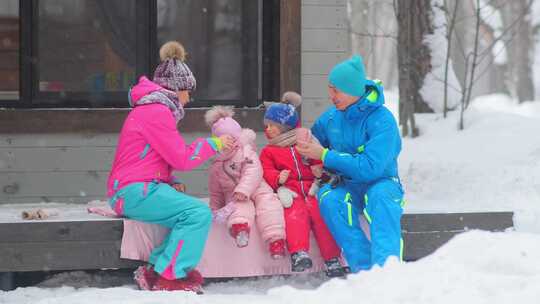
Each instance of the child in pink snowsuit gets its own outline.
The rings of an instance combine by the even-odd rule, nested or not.
[[[211,127],[213,136],[229,135],[236,139],[237,146],[229,152],[216,157],[209,170],[209,181],[210,203],[211,209],[216,210],[226,205],[234,205],[233,212],[228,218],[227,222],[230,232],[238,247],[248,246],[250,227],[256,222],[263,239],[269,244],[270,255],[274,258],[282,258],[285,254],[285,225],[282,205],[270,186],[263,180],[263,170],[256,149],[255,141],[256,135],[251,129],[242,129],[238,122],[232,118],[233,114],[232,109],[220,106],[216,106],[206,113],[206,122]]]

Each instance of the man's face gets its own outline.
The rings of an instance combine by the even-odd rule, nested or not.
[[[333,103],[338,110],[344,110],[349,106],[357,101],[359,97],[349,95],[340,91],[335,87],[331,85],[328,85],[328,90],[331,102]]]

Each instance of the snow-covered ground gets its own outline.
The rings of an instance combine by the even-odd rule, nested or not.
[[[439,212],[511,210],[516,212],[515,220],[516,230],[500,233],[472,231],[459,235],[432,255],[416,262],[400,264],[392,259],[384,268],[376,268],[371,271],[349,276],[347,280],[337,279],[327,281],[321,274],[228,281],[224,283],[212,283],[206,286],[206,295],[198,296],[181,292],[146,292],[136,290],[127,275],[106,275],[77,272],[59,274],[35,287],[20,288],[10,292],[0,292],[0,303],[22,304],[27,303],[99,303],[103,304],[122,303],[140,304],[145,303],[311,303],[415,303],[490,303],[537,303],[540,296],[540,142],[540,102],[519,105],[503,95],[481,97],[475,100],[465,114],[465,130],[457,131],[458,113],[451,113],[446,120],[440,114],[418,115],[417,121],[422,133],[421,138],[405,139],[400,160],[401,177],[407,193],[407,212]],[[389,107],[396,113],[395,94],[388,92]]]
[[[443,119],[441,114],[425,114],[416,116],[422,135],[416,139],[404,138],[403,151],[399,160],[400,174],[405,186],[408,212],[505,211],[511,210],[515,212],[515,224],[519,231],[529,231],[540,232],[540,139],[540,102],[530,102],[519,105],[514,101],[503,95],[491,95],[477,98],[465,113],[465,129],[457,132],[459,117],[457,111],[449,114],[448,119]]]

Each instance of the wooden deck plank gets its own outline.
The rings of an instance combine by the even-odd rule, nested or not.
[[[0,272],[24,271],[62,270],[115,268],[127,268],[137,266],[137,262],[120,259],[120,247],[123,228],[122,220],[116,220],[27,222],[7,223],[0,223]],[[402,231],[405,244],[404,253],[404,260],[413,261],[431,254],[454,236],[470,229],[479,229],[491,231],[502,231],[513,226],[513,212],[490,212],[486,213],[414,214],[405,214],[402,219]]]
[[[402,227],[405,232],[446,231],[461,231],[473,229],[478,229],[494,231],[502,231],[507,228],[513,227],[513,212],[476,212],[474,213],[455,213],[405,214],[402,218]]]
[[[0,272],[40,271],[61,270],[75,270],[136,267],[142,263],[135,261],[120,259],[120,250],[121,240],[115,241],[83,241],[36,243],[3,243],[0,247],[0,255],[2,259],[0,263]]]
[[[89,221],[57,222],[40,222],[16,223],[8,223],[0,224],[0,229],[1,243],[43,243],[69,241],[117,241],[121,240],[123,229],[123,221],[119,219],[117,220]]]

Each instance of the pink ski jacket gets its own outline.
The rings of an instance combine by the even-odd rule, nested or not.
[[[200,165],[215,154],[217,149],[211,139],[199,138],[189,145],[185,143],[177,128],[175,119],[170,109],[165,105],[157,103],[138,105],[138,101],[145,96],[153,92],[164,89],[143,76],[130,92],[130,96],[134,107],[128,115],[121,130],[116,152],[111,171],[107,182],[108,196],[112,197],[117,190],[131,183],[138,182],[163,182],[170,183],[174,177],[170,174],[173,170],[188,171]]]

